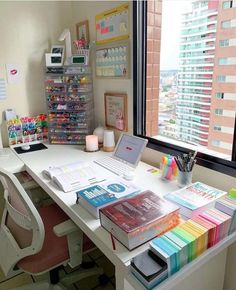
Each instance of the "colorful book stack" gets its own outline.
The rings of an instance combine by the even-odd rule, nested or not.
[[[217,243],[228,235],[232,217],[228,215],[219,210],[213,208],[208,210],[207,210],[199,214],[199,216],[212,223],[216,225],[216,229],[214,245],[215,244]]]
[[[193,215],[191,219],[188,220],[161,236],[154,239],[150,242],[150,250],[154,253],[161,259],[166,262],[167,266],[168,277],[174,274],[184,266],[202,254],[206,250],[219,242],[230,234],[236,231],[236,197],[229,195],[223,197],[216,201],[215,208],[208,209]],[[159,283],[161,281],[155,280]]]
[[[234,196],[227,195],[216,202],[215,207],[215,208],[228,215],[232,218],[229,231],[229,234],[233,233],[236,229],[236,198],[232,197]]]
[[[150,247],[152,251],[166,262],[168,266],[168,272],[169,276],[176,272],[185,265],[197,257],[201,254],[207,249],[208,241],[208,230],[199,224],[191,220],[188,220],[174,229],[160,237],[156,238],[150,242]]]

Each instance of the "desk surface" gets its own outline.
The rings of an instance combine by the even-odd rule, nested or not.
[[[4,153],[2,156],[0,153],[0,167],[12,173],[16,173],[24,170],[24,162],[19,159],[13,151],[9,148],[4,148]]]
[[[109,154],[101,151],[94,153],[87,153],[80,149],[80,147],[75,145],[47,145],[49,149],[38,151],[25,153],[18,156],[25,165],[25,167],[28,172],[35,180],[51,197],[86,234],[100,249],[110,260],[115,265],[123,266],[134,256],[148,247],[148,243],[132,251],[128,251],[123,245],[116,241],[116,251],[113,250],[110,236],[108,232],[101,227],[99,219],[96,219],[92,216],[83,208],[79,205],[75,204],[76,198],[75,191],[65,193],[57,188],[53,182],[45,177],[42,173],[42,171],[50,166],[58,166],[82,160],[88,161],[92,161],[102,156]],[[135,171],[135,177],[133,182],[138,184],[142,189],[150,189],[159,194],[162,195],[170,191],[177,190],[176,182],[170,183],[163,181],[156,175],[149,172],[148,169],[153,168],[153,167],[142,162],[141,161]],[[107,179],[116,177],[116,175],[94,163],[94,166],[98,168],[98,171],[106,176]]]
[[[25,166],[25,168],[32,176],[35,180],[51,197],[68,215],[83,231],[110,260],[118,270],[122,272],[123,277],[126,275],[128,281],[136,289],[146,289],[131,275],[127,274],[127,268],[132,257],[133,257],[149,247],[149,242],[132,251],[128,251],[122,244],[116,241],[116,250],[113,250],[109,233],[100,226],[100,221],[92,216],[84,209],[79,205],[75,205],[76,197],[75,191],[65,193],[57,188],[51,181],[42,175],[42,171],[50,166],[58,166],[82,160],[87,161],[92,161],[102,156],[109,154],[101,151],[94,153],[86,153],[79,146],[73,145],[47,145],[49,149],[17,155]],[[177,182],[165,182],[157,175],[150,173],[149,169],[154,168],[146,163],[140,162],[135,171],[135,179],[132,181],[144,189],[149,189],[161,195],[177,189]],[[236,240],[236,234],[233,234],[217,246],[205,252],[200,258],[186,266],[175,275],[154,289],[168,289],[173,286],[185,277],[212,257],[231,244]],[[114,174],[98,165],[94,164],[98,168],[99,172],[103,173],[108,178],[114,178]]]

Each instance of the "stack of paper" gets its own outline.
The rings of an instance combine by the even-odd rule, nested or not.
[[[178,227],[177,227],[171,231],[187,244],[187,261],[190,262],[194,259],[196,258],[196,240],[195,236],[194,236],[182,228]]]
[[[179,226],[196,238],[196,250],[195,248],[196,257],[203,253],[206,249],[207,247],[208,237],[207,230],[202,227],[196,223],[190,220],[187,221]]]
[[[163,235],[164,238],[166,238],[179,247],[180,251],[180,268],[181,268],[188,263],[188,244],[187,242],[183,240],[179,237],[172,231],[170,231]]]
[[[216,230],[215,243],[217,243],[227,236],[229,232],[231,221],[232,220],[231,216],[228,215],[214,208],[207,210],[199,214],[200,217],[202,217],[207,220],[216,225]]]
[[[168,276],[170,276],[176,272],[180,269],[180,252],[181,248],[167,238],[163,236],[156,238],[151,241],[150,244],[151,252],[152,250],[155,254],[166,262],[168,267]]]
[[[231,223],[229,231],[229,234],[233,233],[236,229],[236,199],[229,195],[227,195],[216,202],[215,207],[217,209],[232,217]]]
[[[161,236],[155,239],[150,242],[150,250],[167,263],[168,271],[168,276],[170,276],[203,253],[209,248],[216,244],[230,234],[236,230],[236,199],[229,195],[227,195],[216,201],[215,208],[208,209],[193,215],[192,219],[188,220]]]
[[[216,242],[216,226],[215,224],[200,216],[195,216],[193,217],[193,221],[194,221],[208,230],[208,241],[207,248],[209,248],[213,246]]]
[[[131,271],[138,279],[147,289],[150,289],[164,280],[168,277],[167,269],[167,265],[165,261],[164,261],[153,253],[152,251],[148,250],[147,250],[133,258],[131,262]]]

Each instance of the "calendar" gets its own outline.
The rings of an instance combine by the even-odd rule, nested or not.
[[[115,41],[127,39],[129,38],[129,33],[130,29],[129,24],[129,4],[127,3],[120,6],[104,12],[95,16],[96,36],[96,44],[102,44]]]

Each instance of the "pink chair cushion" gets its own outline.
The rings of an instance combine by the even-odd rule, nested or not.
[[[52,205],[45,207],[39,209],[39,212],[44,224],[45,230],[45,238],[43,246],[40,252],[34,255],[29,256],[24,258],[18,262],[18,267],[22,269],[23,271],[28,272],[34,274],[43,272],[55,267],[57,265],[61,264],[69,259],[69,256],[67,242],[67,237],[58,237],[54,234],[53,229],[54,226],[62,222],[67,221],[68,217],[56,204],[52,204]]]

